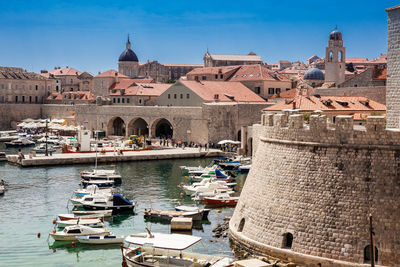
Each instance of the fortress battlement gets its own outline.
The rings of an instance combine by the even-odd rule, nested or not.
[[[372,145],[377,146],[400,146],[400,129],[386,129],[386,121],[384,116],[371,116],[367,117],[366,126],[354,126],[353,116],[349,115],[342,115],[336,116],[335,124],[329,124],[326,115],[311,115],[308,125],[304,121],[303,115],[295,112],[285,111],[281,113],[267,113],[262,115],[263,132],[261,136],[261,140],[272,139],[283,141],[292,141],[306,144],[307,143],[313,144],[314,143],[330,145],[357,145],[368,146]]]

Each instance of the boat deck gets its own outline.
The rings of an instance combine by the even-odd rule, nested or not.
[[[155,160],[168,159],[190,158],[211,157],[217,157],[225,154],[221,150],[215,149],[209,149],[209,151],[201,151],[200,153],[198,148],[167,148],[169,149],[155,150],[135,151],[123,152],[122,156],[114,152],[100,153],[97,154],[97,161],[100,163],[114,162],[131,161]],[[35,156],[31,155],[25,155],[25,158],[19,163],[17,155],[8,155],[7,158],[8,162],[17,164],[23,167],[48,166],[55,165],[89,164],[94,164],[96,157],[95,153],[74,153],[54,154],[53,152],[52,156],[38,155]]]

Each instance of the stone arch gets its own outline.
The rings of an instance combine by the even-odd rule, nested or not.
[[[240,141],[241,141],[241,136],[242,132],[241,134],[241,128],[237,133],[237,140]]]
[[[149,126],[147,122],[147,121],[142,118],[138,117],[134,118],[128,123],[127,129],[128,135],[134,135],[143,136],[141,135],[148,136],[149,134]]]
[[[126,132],[126,128],[124,120],[120,117],[114,117],[110,119],[107,125],[107,135],[124,136],[125,136]]]
[[[152,125],[151,130],[153,137],[170,138],[174,137],[173,136],[173,127],[172,123],[168,120],[164,118],[160,118],[156,120],[155,120]]]
[[[293,244],[293,234],[289,232],[283,234],[282,247],[283,248],[291,249]]]
[[[368,245],[364,248],[364,263],[370,263],[371,261],[371,250],[370,252],[371,247],[372,246]],[[375,262],[378,262],[378,250],[376,246],[375,247]]]
[[[242,232],[244,228],[245,222],[245,218],[242,218],[240,222],[237,230],[238,232]]]

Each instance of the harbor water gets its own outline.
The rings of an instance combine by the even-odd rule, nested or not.
[[[80,171],[93,169],[93,165],[81,165],[35,168],[22,168],[6,163],[0,163],[0,177],[9,184],[8,189],[0,199],[0,266],[120,266],[122,262],[121,254],[119,245],[109,246],[94,246],[84,245],[77,243],[74,248],[70,242],[56,242],[48,235],[54,228],[52,221],[61,213],[68,213],[67,202],[80,182]],[[182,190],[177,186],[186,180],[178,166],[184,165],[189,166],[209,165],[212,159],[190,159],[186,160],[169,160],[134,162],[121,163],[113,166],[103,165],[107,168],[116,168],[122,175],[123,181],[118,190],[130,200],[134,200],[137,204],[135,215],[115,216],[111,219],[105,221],[106,227],[115,234],[126,236],[133,233],[144,232],[146,226],[154,232],[170,233],[170,225],[151,222],[146,222],[143,217],[143,212],[145,208],[167,209],[172,210],[180,202],[184,204],[193,204],[192,200],[188,197],[181,197]],[[212,230],[216,227],[218,223],[223,223],[224,217],[232,215],[233,208],[211,209],[208,222],[194,228],[191,234],[203,237],[203,241],[193,249],[197,252],[232,256],[228,238],[214,238]],[[238,176],[237,182],[239,191],[244,182],[245,176]],[[41,238],[37,237],[37,233],[41,233]]]

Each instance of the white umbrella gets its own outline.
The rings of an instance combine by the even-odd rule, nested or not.
[[[228,143],[234,144],[238,144],[242,143],[239,141],[227,140],[223,140],[217,143],[220,145]]]

